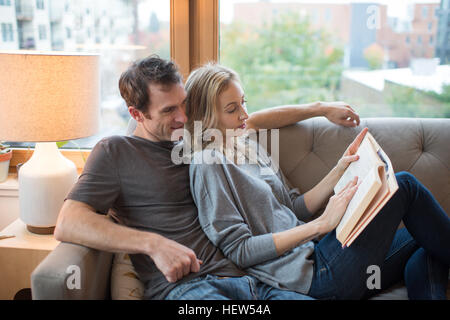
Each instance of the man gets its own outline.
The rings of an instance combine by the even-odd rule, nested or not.
[[[272,298],[293,299],[305,299],[303,295],[293,292],[275,289],[247,276],[231,262],[211,243],[203,232],[198,221],[197,210],[189,191],[189,165],[176,165],[171,160],[171,151],[175,143],[171,141],[172,132],[184,126],[186,121],[185,106],[186,94],[181,76],[173,62],[152,56],[132,64],[122,75],[119,84],[121,94],[127,104],[130,115],[136,120],[137,126],[132,137],[116,136],[103,139],[92,150],[82,174],[62,207],[55,231],[56,240],[76,243],[104,251],[129,253],[133,264],[145,287],[144,297],[150,299],[267,299]],[[345,103],[317,103],[299,106],[281,107],[252,114],[248,120],[258,128],[272,128],[286,125],[314,116],[324,115],[334,122],[349,126],[359,125],[359,116]],[[114,222],[105,215],[111,207],[115,210]]]

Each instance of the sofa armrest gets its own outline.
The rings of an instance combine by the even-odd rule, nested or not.
[[[90,300],[110,298],[110,275],[113,253],[95,250],[90,248],[75,244],[69,243],[60,243],[38,266],[33,272],[31,276],[32,299],[36,300],[83,299]],[[74,279],[79,275],[79,288],[69,288],[68,284],[78,284]]]

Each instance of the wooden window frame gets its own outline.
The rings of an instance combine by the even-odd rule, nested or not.
[[[185,79],[192,70],[207,62],[218,61],[219,51],[219,0],[171,0],[171,57],[178,64]]]
[[[187,79],[189,73],[197,67],[207,62],[218,61],[219,51],[219,0],[170,0],[170,32],[171,36],[170,42],[171,58],[178,64],[184,79]],[[75,150],[69,149],[61,150],[63,155],[74,162],[80,172],[82,171],[85,161],[90,153],[90,149]],[[25,163],[31,156],[34,149],[17,149],[13,148],[13,156],[10,163],[10,173],[15,173],[17,164]]]

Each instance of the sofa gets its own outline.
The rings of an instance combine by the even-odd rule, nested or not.
[[[362,119],[358,128],[347,128],[335,125],[324,118],[313,118],[281,129],[279,133],[280,141],[280,167],[291,183],[299,188],[302,193],[308,191],[328,173],[360,130],[366,126],[390,158],[395,172],[407,171],[413,174],[430,190],[447,213],[450,214],[450,119],[377,118]],[[112,253],[100,251],[70,243],[60,243],[55,250],[48,255],[34,271],[31,276],[32,298],[37,299],[138,299],[143,295],[130,293],[142,287],[130,263],[120,264],[126,260],[126,255],[119,256]],[[379,294],[371,299],[407,299],[407,293],[402,281],[393,287]],[[69,289],[67,284],[72,274],[67,270],[70,265],[80,266],[81,286],[75,289]],[[128,283],[121,288],[124,279],[120,275],[128,275],[136,284]],[[450,299],[449,289],[446,294]]]

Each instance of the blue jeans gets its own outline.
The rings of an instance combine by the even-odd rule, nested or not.
[[[181,284],[177,286],[166,296],[165,300],[314,300],[309,297],[296,292],[277,289],[261,282],[255,278],[250,276],[222,278],[212,275],[208,275]]]
[[[340,242],[336,239],[335,231],[331,232],[316,244],[313,257],[315,269],[309,295],[319,299],[361,299],[370,297],[404,279],[410,299],[446,299],[446,292],[450,260],[450,219],[428,190],[412,175],[406,172],[396,173],[399,189],[350,247],[342,249]],[[380,288],[370,289],[367,284],[374,273],[368,266],[378,266],[380,273]],[[406,228],[397,230],[402,219]]]

